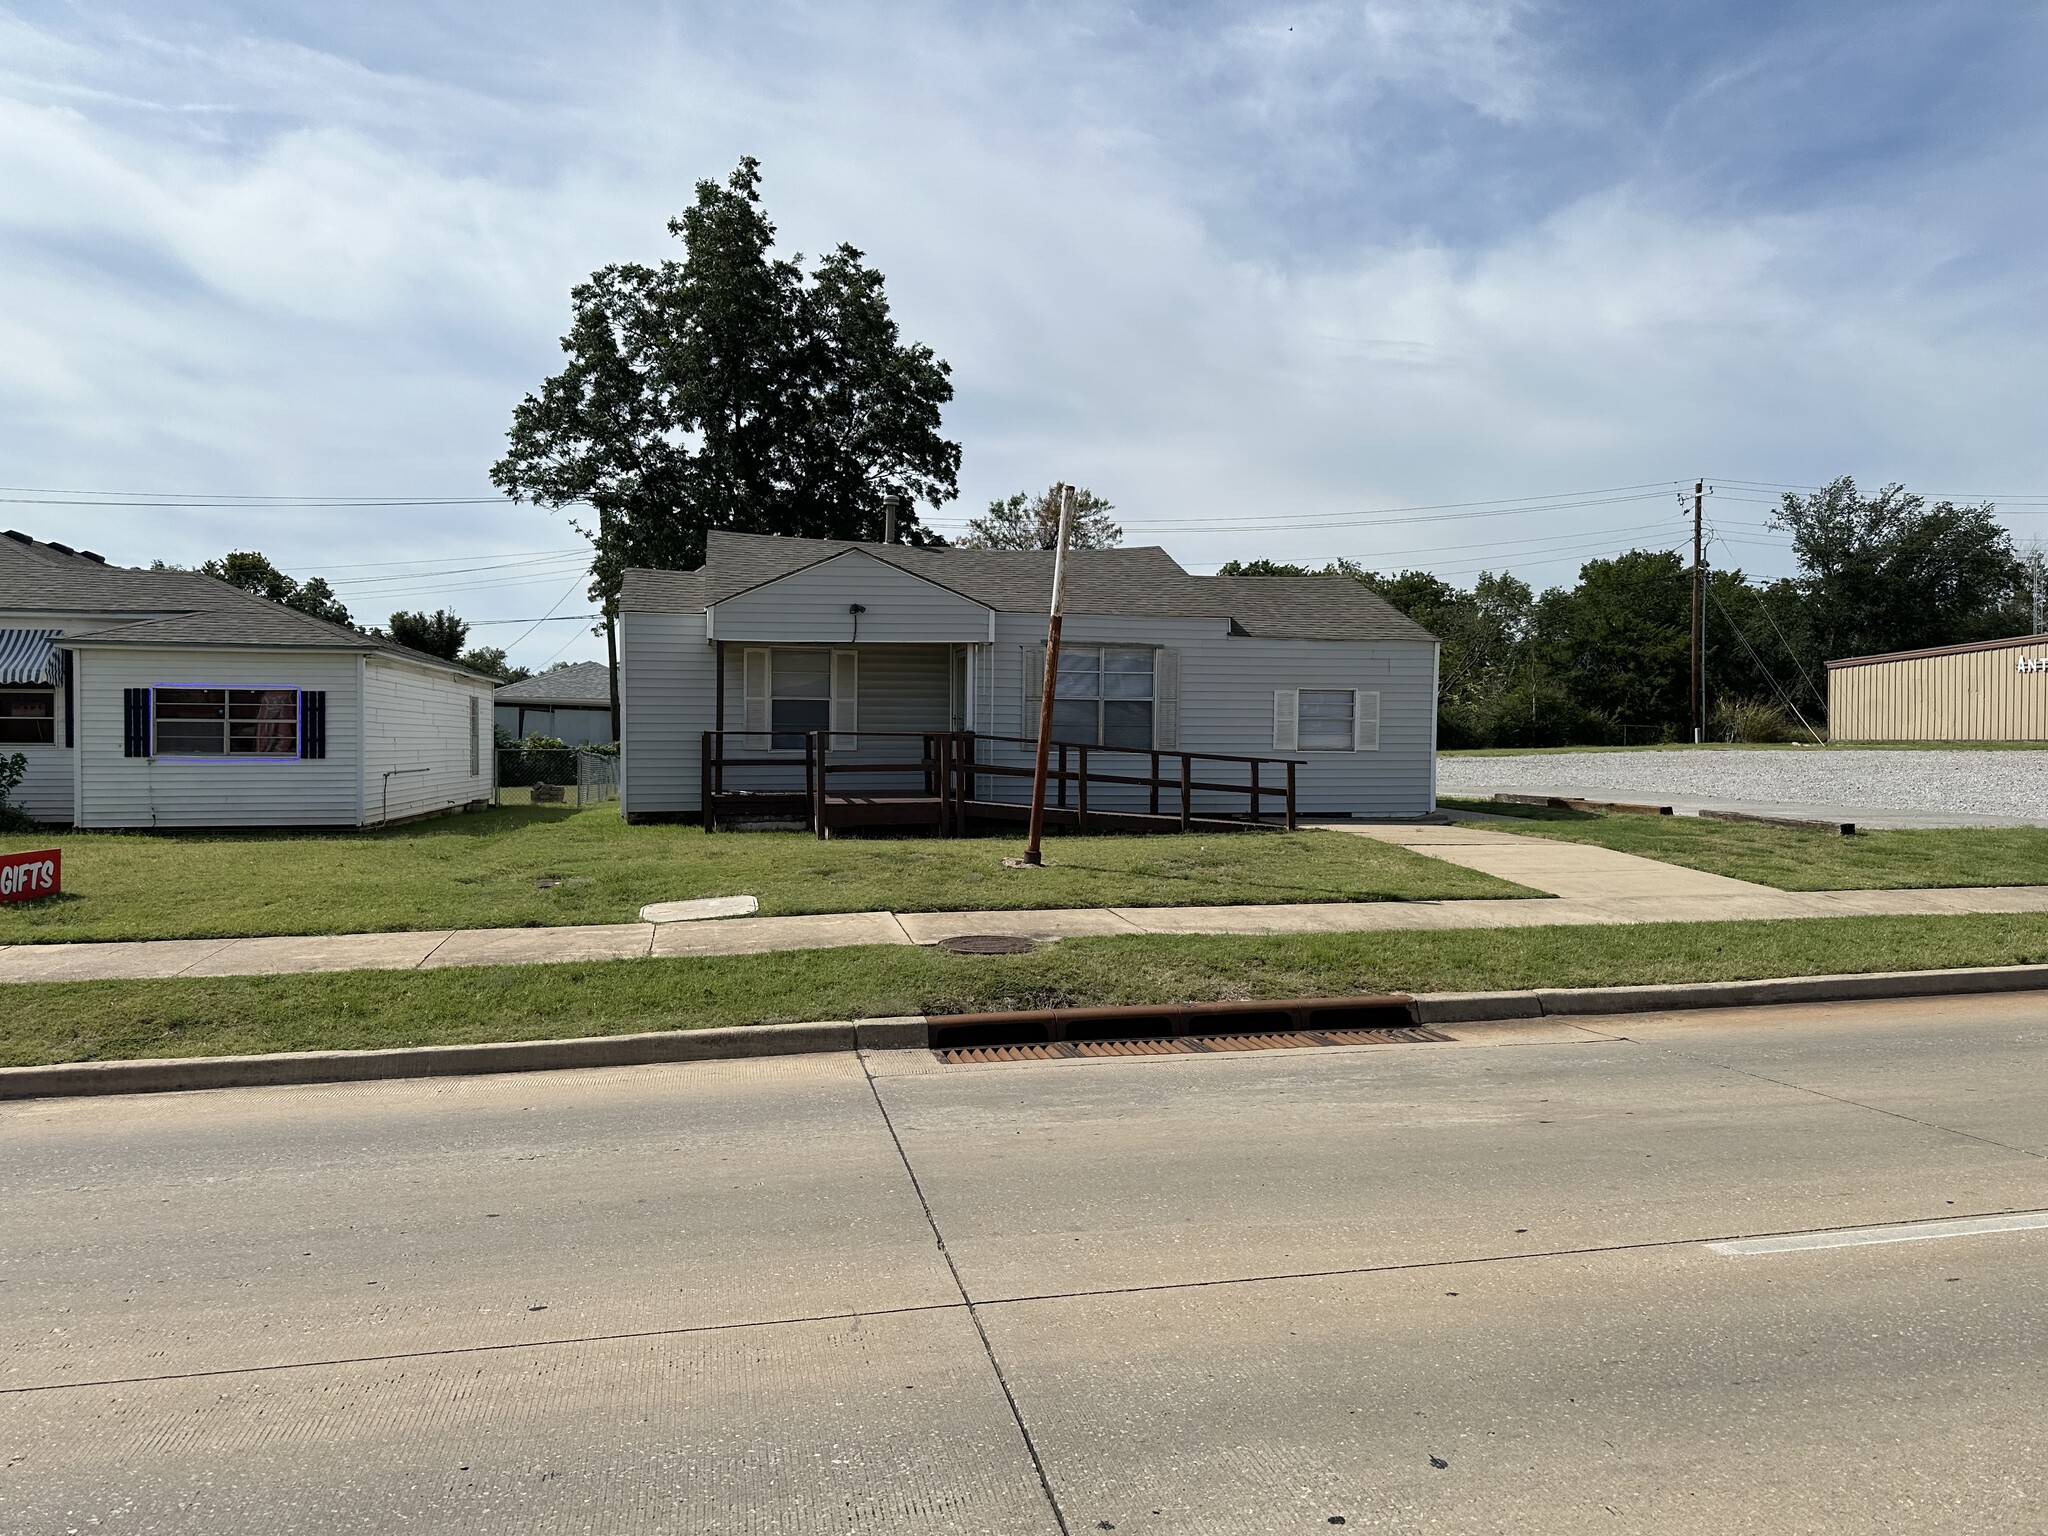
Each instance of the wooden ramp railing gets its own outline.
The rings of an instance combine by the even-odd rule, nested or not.
[[[963,834],[969,818],[1019,820],[1028,816],[1028,789],[1017,800],[981,794],[984,780],[1031,780],[1031,766],[987,759],[981,750],[989,744],[1036,750],[1032,739],[967,732],[858,732],[862,744],[917,742],[916,754],[895,759],[836,756],[829,731],[805,732],[802,756],[763,754],[761,732],[706,731],[702,739],[703,820],[707,832],[736,820],[798,820],[822,838],[841,828],[884,825],[927,826],[939,837]],[[1293,831],[1297,824],[1297,760],[1055,742],[1047,776],[1047,819],[1051,824],[1106,830],[1215,830],[1277,825]],[[726,779],[728,769],[777,770],[789,787],[732,788]],[[1144,790],[1144,812],[1102,802],[1101,789]],[[1245,797],[1242,812],[1197,804],[1197,796]],[[1103,760],[1141,760],[1148,772],[1128,772],[1102,767]],[[847,781],[893,777],[895,785],[860,790]],[[1241,780],[1215,776],[1230,769],[1245,770]],[[1277,820],[1268,820],[1267,802],[1279,801]]]

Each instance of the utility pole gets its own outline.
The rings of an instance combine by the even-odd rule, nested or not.
[[[1693,531],[1694,555],[1692,578],[1691,661],[1690,707],[1693,743],[1700,744],[1704,741],[1705,714],[1704,636],[1703,480],[1696,480],[1693,497]]]
[[[2030,577],[2031,597],[2030,632],[2037,635],[2048,631],[2048,600],[2048,569],[2048,550],[2037,540],[2028,550],[2027,563]]]
[[[1042,866],[1041,846],[1048,771],[1048,759],[1058,675],[1058,664],[1068,552],[1076,506],[1076,494],[1073,488],[1063,484],[1056,488],[1060,499],[1060,517],[1054,563],[1047,640],[1036,743],[1027,846],[1022,861],[1025,866]]]

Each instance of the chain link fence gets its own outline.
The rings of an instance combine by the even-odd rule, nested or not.
[[[619,798],[617,754],[573,747],[521,744],[497,749],[496,805],[560,805],[582,807]]]

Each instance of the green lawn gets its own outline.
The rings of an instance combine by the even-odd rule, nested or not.
[[[858,838],[824,841],[795,833],[705,833],[692,826],[626,826],[612,806],[586,808],[507,807],[373,832],[227,834],[61,833],[0,838],[0,851],[57,845],[63,853],[66,896],[0,908],[0,943],[566,925],[633,921],[646,903],[702,896],[753,894],[765,915],[880,910],[910,911],[1523,897],[1541,894],[1375,841],[1335,832],[1049,838],[1041,871],[1005,870],[1002,860],[1021,851],[1022,837],[962,839]]]
[[[2048,914],[1870,918],[1269,937],[1129,937],[1069,940],[1021,957],[965,957],[930,948],[889,946],[728,957],[418,971],[12,985],[0,1014],[0,1065],[318,1049],[353,1049],[577,1036],[756,1023],[1044,1006],[1672,982],[2048,961]]]
[[[1474,799],[1444,799],[1443,806],[1517,818],[1516,832],[1568,841],[1584,842],[1790,891],[1999,886],[2048,884],[2048,827],[1858,831],[1852,836],[1692,817],[1588,812]]]

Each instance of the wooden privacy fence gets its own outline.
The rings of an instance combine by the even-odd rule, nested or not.
[[[801,759],[786,752],[769,755],[757,745],[768,732],[706,731],[702,738],[702,806],[706,831],[737,821],[800,821],[821,838],[841,828],[887,825],[927,826],[938,836],[962,835],[969,819],[1022,820],[1027,817],[1031,766],[990,760],[981,751],[988,744],[1036,749],[1031,739],[964,732],[858,732],[861,742],[917,743],[895,758],[835,758],[829,730],[804,733]],[[1297,760],[1055,742],[1048,767],[1046,819],[1050,824],[1102,830],[1216,830],[1297,825]],[[787,787],[735,788],[726,779],[730,769],[773,769],[792,781]],[[1015,800],[982,794],[983,782],[994,780],[1022,781],[1023,793]],[[855,788],[849,781],[880,776],[917,782],[872,789]],[[1197,795],[1244,800],[1243,810],[1197,806]],[[1103,802],[1102,790],[1115,789],[1121,799],[1143,799],[1144,810]],[[1270,819],[1267,805],[1280,802]]]

